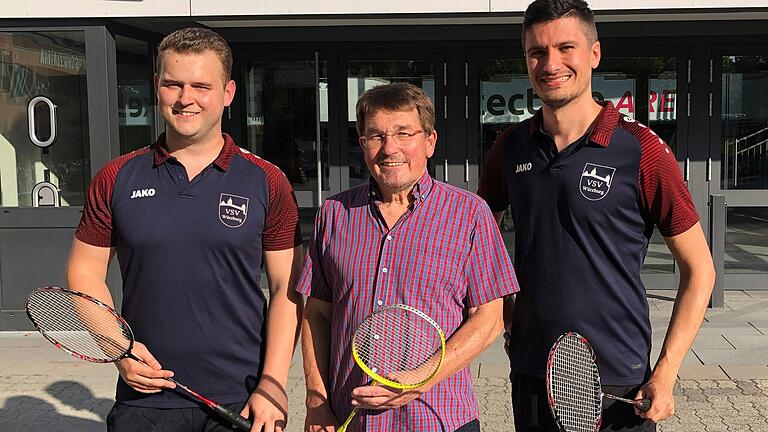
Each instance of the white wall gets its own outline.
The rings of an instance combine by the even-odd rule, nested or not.
[[[310,0],[100,0],[1,0],[0,18],[128,17],[149,16],[211,16],[238,15],[247,16],[292,15],[296,14],[309,15],[380,14],[456,13],[523,12],[531,0],[391,0],[380,2],[368,0],[330,0],[326,1]],[[762,0],[591,0],[590,4],[595,11],[650,11],[655,9],[724,8],[730,11],[736,11],[740,8],[762,8],[768,11],[768,1]]]
[[[170,16],[190,16],[190,0],[20,0],[0,0],[0,18],[43,18],[110,17]]]

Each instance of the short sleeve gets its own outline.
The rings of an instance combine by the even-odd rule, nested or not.
[[[315,298],[327,302],[332,302],[332,292],[324,274],[322,265],[323,261],[323,254],[326,242],[325,219],[325,213],[327,210],[327,205],[322,205],[315,218],[313,233],[310,239],[308,249],[296,287],[297,291],[306,296]]]
[[[471,239],[471,247],[467,264],[466,275],[468,291],[469,306],[474,307],[487,303],[493,300],[519,291],[519,287],[511,259],[504,245],[501,235],[489,208],[483,203],[479,203],[474,222],[474,227]]]

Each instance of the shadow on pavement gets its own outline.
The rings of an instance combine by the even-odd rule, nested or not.
[[[57,407],[45,400],[29,396],[16,396],[6,399],[4,406],[0,407],[0,429],[4,432],[35,432],[43,430],[89,432],[103,432],[106,428],[104,422],[67,415],[59,413]]]
[[[88,388],[76,381],[59,381],[49,385],[45,388],[46,392],[60,401],[62,405],[78,411],[89,411],[99,416],[102,420],[106,420],[106,416],[114,403],[113,399],[96,398]]]

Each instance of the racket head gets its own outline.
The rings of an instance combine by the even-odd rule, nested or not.
[[[359,367],[376,382],[395,389],[405,389],[416,388],[429,382],[440,369],[445,355],[445,334],[437,323],[422,311],[404,304],[397,304],[382,308],[368,316],[360,325],[353,336],[352,347],[353,358]]]
[[[546,381],[548,400],[553,417],[564,432],[591,432],[599,430],[602,418],[602,393],[599,373],[596,363],[596,357],[592,348],[584,337],[574,332],[567,332],[559,337],[552,347],[549,353],[546,371]]]
[[[100,363],[114,362],[128,356],[133,345],[134,337],[129,325],[112,307],[84,293],[63,288],[50,286],[36,289],[28,296],[25,306],[27,316],[41,334],[55,346],[77,358],[91,362]]]

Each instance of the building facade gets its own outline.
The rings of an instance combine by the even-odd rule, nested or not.
[[[417,2],[399,0],[377,3],[342,0],[328,3],[230,0],[39,0],[4,4],[0,19],[0,330],[31,328],[23,310],[26,296],[36,286],[64,284],[64,265],[90,179],[104,163],[119,155],[151,143],[164,127],[156,110],[152,79],[155,45],[170,31],[188,26],[205,26],[220,32],[231,44],[234,55],[233,77],[239,85],[234,104],[225,112],[224,127],[240,145],[280,166],[292,182],[298,198],[305,235],[310,232],[315,211],[325,197],[365,181],[368,176],[354,129],[354,102],[363,91],[382,82],[407,81],[423,87],[436,102],[438,147],[428,167],[434,177],[475,192],[487,151],[504,128],[530,117],[540,105],[528,82],[520,37],[522,16],[527,0],[456,0]],[[674,149],[708,235],[725,234],[725,253],[719,257],[726,289],[766,289],[768,272],[768,5],[758,0],[593,0],[604,57],[593,78],[594,98],[613,101],[623,113],[653,127]],[[654,235],[642,275],[649,289],[673,289],[677,282],[677,268],[661,237]],[[724,195],[726,217],[712,217],[711,196]],[[119,298],[119,272],[110,270],[109,284]],[[511,249],[514,227],[505,220],[505,239]]]

